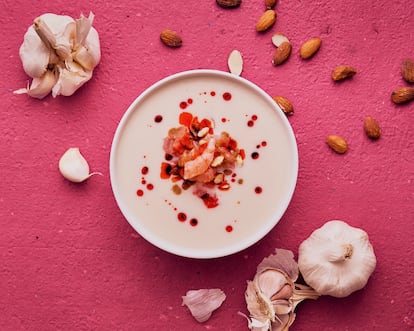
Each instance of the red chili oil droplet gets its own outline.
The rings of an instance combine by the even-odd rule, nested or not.
[[[210,94],[211,96],[215,96],[216,94],[216,92],[215,91],[211,91]]]
[[[142,179],[141,182],[142,185],[145,185],[146,184],[146,180],[144,179]]]
[[[231,93],[227,92],[223,93],[223,99],[226,101],[230,101],[232,97]]]
[[[262,192],[262,187],[258,186],[256,187],[255,188],[255,193],[257,194],[261,194]]]
[[[248,128],[249,127],[253,127],[254,125],[254,121],[253,120],[249,120],[247,123]]]
[[[189,98],[187,101],[188,104],[192,104],[193,103],[193,99]]]
[[[261,145],[256,145],[257,150],[258,149],[261,148]]]
[[[254,121],[256,121],[258,118],[258,116],[256,115],[252,115],[251,119]]]
[[[223,123],[227,122],[227,119],[225,118],[221,118],[221,122]]]
[[[170,178],[172,169],[172,167],[169,163],[163,162],[162,161],[161,167],[160,176],[162,179],[166,179]]]
[[[148,185],[146,186],[148,190],[153,190],[154,186],[153,184],[149,183],[150,184],[146,184]]]
[[[187,107],[187,102],[183,101],[179,103],[181,104],[179,105],[181,109],[186,109]]]
[[[142,197],[144,193],[143,190],[139,189],[136,191],[137,196],[141,197],[141,195]]]
[[[228,231],[229,233],[233,231],[233,227],[231,225],[228,225],[228,227],[227,225],[225,229],[227,233]]]
[[[177,216],[178,220],[181,222],[185,222],[187,218],[187,215],[185,213],[181,212],[179,212]]]
[[[165,160],[170,161],[172,160],[173,156],[173,155],[166,153],[165,156]]]
[[[259,157],[259,153],[257,152],[253,152],[251,155],[252,159],[258,159]]]
[[[190,225],[193,226],[193,227],[198,225],[198,220],[194,218],[193,217],[190,221]]]
[[[262,141],[261,144],[261,146],[266,147],[267,146],[267,142],[266,141]]]
[[[160,115],[156,115],[154,119],[154,120],[156,123],[160,123],[163,119],[164,118]]]
[[[143,166],[145,167],[142,167],[141,172],[143,175],[147,175],[149,171],[149,168],[147,166]]]

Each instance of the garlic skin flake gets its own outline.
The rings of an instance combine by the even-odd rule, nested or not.
[[[306,283],[317,291],[320,295],[328,295],[340,298],[345,297],[365,286],[369,278],[376,266],[376,257],[372,246],[369,240],[368,235],[364,230],[353,227],[342,221],[338,220],[327,221],[321,228],[316,230],[300,245],[299,250],[298,263],[300,271]]]
[[[59,161],[59,169],[63,177],[72,182],[78,183],[82,182],[86,180],[93,175],[97,174],[102,175],[101,173],[97,172],[89,173],[90,170],[87,162],[80,152],[79,148],[69,148],[62,156]]]
[[[296,315],[294,311],[297,305],[305,299],[316,299],[320,296],[314,290],[307,286],[295,283],[299,274],[298,266],[291,251],[277,248],[275,254],[271,255],[263,260],[259,265],[253,281],[248,281],[245,296],[250,317],[245,316],[248,320],[248,326],[250,330],[265,331],[287,331],[294,321]]]
[[[200,323],[207,321],[211,316],[213,311],[220,307],[226,298],[225,293],[220,289],[201,289],[197,290],[189,290],[186,295],[182,297],[182,305],[186,305],[190,311],[193,317]]]
[[[99,36],[97,32],[92,26],[94,15],[90,13],[88,19],[82,15],[75,20],[69,16],[46,13],[35,19],[33,25],[29,27],[25,34],[23,43],[18,51],[26,74],[34,80],[24,88],[14,91],[15,94],[25,94],[40,99],[52,92],[53,98],[59,95],[70,96],[84,84],[91,79],[94,69],[100,61],[101,56]]]

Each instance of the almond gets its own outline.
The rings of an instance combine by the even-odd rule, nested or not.
[[[391,95],[391,98],[394,103],[399,104],[405,103],[413,100],[414,98],[414,88],[408,87],[400,87],[393,91]]]
[[[319,49],[321,45],[322,41],[322,39],[318,37],[316,37],[308,40],[304,43],[302,45],[300,49],[300,56],[304,59],[308,59],[312,57]]]
[[[282,96],[274,96],[273,99],[278,105],[281,109],[286,115],[292,115],[294,111],[292,103],[286,98]]]
[[[345,65],[343,65],[336,67],[332,72],[332,78],[334,81],[338,81],[349,78],[353,77],[356,73],[357,71],[354,67]]]
[[[379,138],[381,134],[381,130],[379,125],[375,119],[370,116],[368,116],[365,118],[364,125],[364,130],[367,136],[372,139],[377,139]]]
[[[326,137],[326,141],[329,147],[336,152],[336,153],[341,154],[345,153],[347,151],[348,147],[346,140],[340,136],[336,135],[330,135]]]
[[[182,44],[182,40],[180,36],[174,31],[167,29],[165,29],[161,31],[160,36],[161,41],[167,46],[172,47],[180,47]]]
[[[275,66],[279,65],[285,62],[289,57],[291,53],[291,44],[288,42],[283,42],[276,50],[274,57],[273,56],[272,64]]]
[[[234,8],[240,6],[242,0],[216,0],[216,2],[220,7],[225,8]]]
[[[265,5],[267,9],[273,9],[275,6],[277,2],[277,0],[265,0]]]
[[[256,25],[256,31],[259,32],[264,32],[274,25],[275,24],[277,15],[275,11],[271,9],[267,10],[266,10],[259,19]]]
[[[410,83],[414,83],[414,62],[409,59],[407,59],[403,61],[402,68],[402,75],[405,80]]]

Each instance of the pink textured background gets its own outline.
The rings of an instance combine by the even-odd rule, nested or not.
[[[390,102],[390,93],[396,87],[406,85],[401,78],[400,67],[404,57],[414,58],[414,1],[296,1],[280,0],[277,6],[278,20],[272,31],[281,31],[291,38],[293,53],[288,62],[275,69],[270,63],[274,50],[270,40],[272,33],[256,34],[254,26],[264,9],[262,0],[244,1],[239,9],[231,10],[219,9],[214,0],[161,2],[152,0],[130,1],[44,1],[37,3],[5,0],[0,3],[2,77],[0,81],[1,110],[0,181],[0,330],[247,330],[246,323],[236,312],[247,312],[244,299],[246,281],[254,276],[257,264],[277,247],[291,249],[296,255],[299,244],[315,229],[329,219],[341,219],[368,231],[378,259],[378,265],[366,288],[344,299],[326,297],[302,303],[292,330],[408,330],[414,328],[413,262],[414,202],[414,103],[398,107]],[[300,162],[298,183],[291,205],[276,228],[256,245],[238,254],[216,260],[194,260],[174,256],[157,249],[137,235],[121,215],[111,192],[108,164],[112,138],[118,122],[129,105],[141,92],[158,80],[176,72],[199,68],[227,70],[227,56],[233,48],[243,52],[245,64],[242,76],[256,83],[271,95],[281,94],[291,99],[297,112],[289,119],[297,138]],[[23,71],[18,52],[24,33],[35,17],[46,12],[78,16],[92,10],[96,16],[94,25],[101,37],[102,59],[91,81],[73,96],[36,100],[23,95],[14,95],[12,91],[25,85],[28,78]],[[207,323],[198,324],[181,304],[181,297],[188,289],[223,288],[228,298]],[[72,146],[79,147],[94,170],[104,172],[80,186],[64,180],[56,168],[63,151]],[[319,53],[310,61],[302,61],[297,54],[300,44],[312,36],[321,36],[324,41]],[[330,72],[337,64],[349,64],[358,68],[358,74],[351,80],[335,85],[330,78]],[[180,49],[169,49],[159,42],[159,31],[166,27],[178,31],[185,42]],[[330,151],[324,141],[326,134],[341,134],[349,140],[349,152],[343,156]],[[375,117],[383,128],[380,141],[370,141],[364,134],[362,126],[366,114]]]

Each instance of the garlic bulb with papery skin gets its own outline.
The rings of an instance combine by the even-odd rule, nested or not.
[[[345,297],[365,286],[369,278],[376,266],[376,259],[373,248],[365,231],[361,229],[353,227],[342,221],[338,220],[333,220],[326,223],[320,228],[314,231],[306,240],[302,242],[299,248],[298,264],[301,273],[306,283],[322,295],[328,295],[336,297]]]
[[[305,299],[316,299],[320,296],[315,291],[307,286],[295,283],[299,274],[298,266],[291,251],[282,249],[276,249],[276,254],[271,255],[263,260],[259,265],[253,281],[248,281],[245,296],[247,305],[250,315],[249,317],[245,316],[248,320],[248,326],[251,330],[264,331],[270,330],[275,331],[287,331],[294,321],[295,317],[295,309],[298,304]]]
[[[93,175],[98,174],[103,175],[98,172],[89,173],[89,166],[86,160],[80,152],[79,148],[69,148],[62,156],[59,161],[59,169],[61,173],[64,177],[70,181],[74,182],[79,183],[84,181]]]
[[[201,289],[199,290],[191,290],[187,292],[185,296],[182,297],[183,301],[182,305],[186,305],[189,309],[192,315],[197,321],[201,323],[207,321],[211,316],[213,311],[220,307],[226,298],[224,292],[220,289]]]
[[[80,87],[91,79],[94,69],[99,62],[101,56],[99,36],[97,32],[92,26],[94,16],[91,12],[88,18],[82,16],[75,20],[69,16],[46,13],[35,19],[33,25],[28,28],[19,51],[24,71],[34,80],[26,87],[13,92],[17,94],[24,94],[41,99],[51,92],[54,98],[58,95],[70,96]]]

